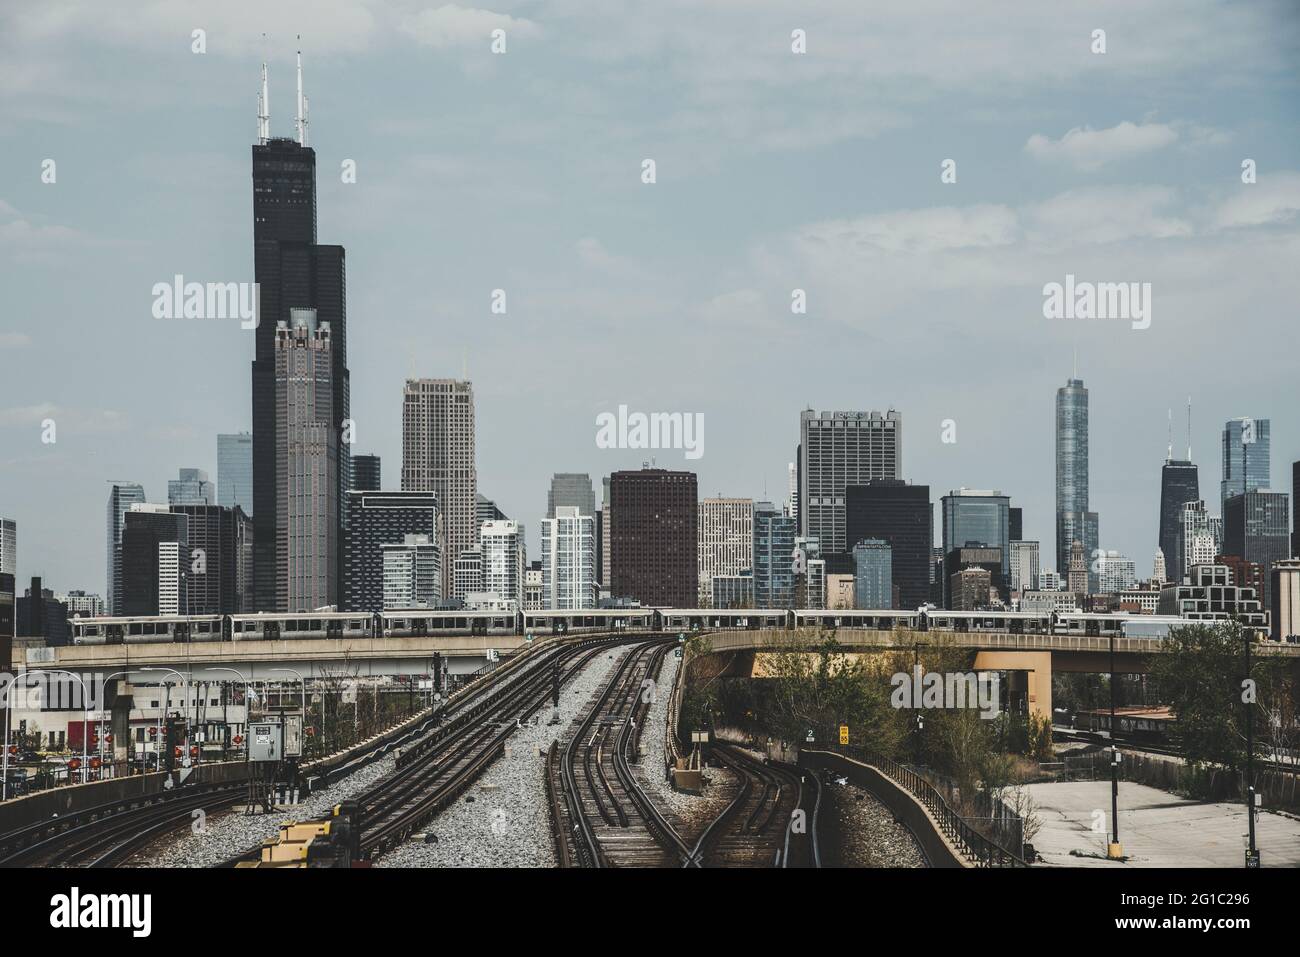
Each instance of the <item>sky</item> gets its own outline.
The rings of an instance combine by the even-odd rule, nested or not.
[[[478,8],[433,2],[49,0],[0,10],[0,515],[18,521],[20,590],[33,574],[56,590],[104,591],[107,482],[138,480],[156,502],[182,466],[216,471],[216,434],[249,429],[253,334],[230,319],[154,319],[152,287],[179,274],[198,282],[252,282],[251,157],[262,60],[270,71],[272,134],[293,134],[294,51],[301,46],[318,174],[318,241],[346,246],[353,450],[381,455],[386,488],[400,481],[402,385],[406,377],[470,377],[476,391],[478,488],[524,525],[535,558],[551,473],[606,474],[646,462],[698,472],[701,493],[783,500],[803,409],[901,411],[904,478],[933,489],[999,488],[1024,510],[1025,531],[1053,566],[1055,393],[1075,368],[1091,392],[1091,508],[1100,514],[1100,542],[1151,572],[1170,407],[1176,456],[1185,453],[1187,396],[1203,496],[1217,514],[1222,422],[1238,415],[1271,419],[1273,487],[1287,490],[1300,442],[1295,328],[1300,275],[1300,9],[1290,2],[1061,2],[665,0],[652,4],[534,0]],[[703,414],[704,455],[597,447],[596,416],[618,409]],[[1045,285],[1076,281],[1150,284],[1150,322],[1044,316]],[[492,312],[493,290],[505,291],[506,314]]]

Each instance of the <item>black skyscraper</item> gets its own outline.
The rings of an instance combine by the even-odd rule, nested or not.
[[[357,455],[352,457],[352,479],[351,490],[358,491],[379,491],[381,487],[381,460],[379,455]]]
[[[892,575],[901,608],[915,609],[930,600],[931,558],[933,535],[933,514],[929,486],[905,484],[902,480],[883,479],[846,487],[846,547],[850,549],[859,541],[870,538],[883,539],[892,545]]]
[[[342,610],[380,612],[384,609],[383,544],[401,544],[406,535],[427,535],[435,543],[438,539],[438,518],[437,497],[434,492],[405,492],[352,491],[346,497],[346,529],[344,544],[345,590],[341,592]]]
[[[1009,531],[1009,541],[1023,541],[1023,513],[1022,508],[1014,507],[1009,507],[1008,513]]]
[[[1184,504],[1199,501],[1198,467],[1189,461],[1168,459],[1162,469],[1159,535],[1159,546],[1163,553],[1167,578],[1172,581],[1181,581],[1181,569],[1175,567],[1178,563],[1179,524]]]
[[[316,244],[315,150],[289,138],[267,138],[252,146],[255,277],[261,294],[252,377],[254,537],[254,573],[257,610],[281,610],[276,607],[277,496],[288,494],[283,478],[276,477],[277,424],[275,413],[275,334],[278,321],[289,319],[291,308],[315,308],[318,321],[330,323],[334,368],[333,427],[341,429],[349,414],[349,376],[346,363],[346,295],[345,252],[343,247]],[[339,442],[337,502],[343,502],[351,479],[349,445]],[[342,514],[336,516],[341,541]],[[336,572],[341,595],[341,567]]]
[[[1293,485],[1291,502],[1293,511],[1293,529],[1291,541],[1291,557],[1300,557],[1300,461],[1295,461],[1293,465]]]

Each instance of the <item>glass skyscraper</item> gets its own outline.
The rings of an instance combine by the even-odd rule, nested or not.
[[[136,483],[112,483],[107,506],[106,539],[106,586],[108,615],[122,615],[122,572],[121,555],[122,535],[126,513],[133,504],[143,504],[146,500],[143,487]]]
[[[217,435],[217,504],[226,507],[239,506],[247,516],[252,517],[253,501],[253,442],[251,432]]]
[[[1069,567],[1071,548],[1076,539],[1082,544],[1089,568],[1088,577],[1089,590],[1094,592],[1098,588],[1097,574],[1092,571],[1092,560],[1099,547],[1098,514],[1089,511],[1089,429],[1088,392],[1082,380],[1072,378],[1057,391],[1055,428],[1056,516],[1056,572],[1063,573]]]
[[[854,591],[855,609],[882,610],[893,608],[892,550],[889,543],[881,539],[865,539],[855,543],[852,552],[854,563]]]
[[[1226,506],[1229,499],[1249,491],[1269,488],[1271,484],[1270,474],[1271,460],[1270,420],[1266,419],[1252,419],[1245,417],[1226,421],[1222,434],[1221,516],[1226,514]]]
[[[962,488],[942,497],[942,528],[944,553],[966,545],[979,545],[998,549],[1002,556],[1002,572],[1004,580],[1010,580],[1010,534],[1009,497],[996,490],[987,491]]]
[[[761,502],[754,505],[753,539],[754,543],[754,559],[753,570],[755,607],[760,608],[793,608],[795,595],[794,547],[797,523],[771,502]]]

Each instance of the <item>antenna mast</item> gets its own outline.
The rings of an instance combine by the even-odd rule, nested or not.
[[[1192,461],[1192,444],[1191,398],[1189,394],[1187,404],[1187,459],[1188,463]]]
[[[295,130],[299,144],[306,146],[306,123],[304,105],[301,53],[300,48],[297,52],[297,102]]]
[[[258,101],[258,133],[259,143],[264,145],[270,139],[269,126],[269,91],[267,67],[266,62],[263,61],[261,73],[261,90]]]

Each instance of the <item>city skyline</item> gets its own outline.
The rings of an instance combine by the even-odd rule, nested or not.
[[[1204,498],[1219,488],[1218,437],[1226,421],[1246,414],[1272,420],[1271,489],[1290,491],[1289,464],[1300,456],[1291,356],[1259,345],[1286,335],[1284,312],[1300,290],[1286,263],[1300,246],[1294,122],[1295,80],[1276,71],[1295,39],[1286,29],[1269,41],[1267,19],[1214,14],[1194,29],[1230,49],[1246,37],[1265,46],[1248,64],[1229,59],[1224,72],[1255,83],[1249,117],[1231,85],[1198,80],[1212,51],[1182,61],[1171,40],[1150,37],[1167,82],[1134,105],[1125,98],[1148,67],[1112,52],[1098,83],[1054,75],[1046,53],[1022,66],[1066,96],[1050,103],[1007,90],[992,62],[999,40],[976,42],[974,62],[939,73],[914,116],[851,129],[828,126],[827,106],[863,122],[873,107],[817,99],[818,85],[786,90],[770,137],[749,157],[733,129],[703,134],[702,160],[684,151],[670,108],[640,105],[651,141],[601,134],[570,171],[559,144],[591,130],[541,131],[510,106],[519,69],[570,98],[613,106],[598,89],[564,85],[560,31],[540,27],[536,59],[520,35],[503,63],[486,62],[470,43],[439,50],[425,35],[395,41],[378,27],[353,37],[326,15],[302,41],[316,109],[311,144],[319,151],[321,236],[347,244],[354,447],[390,461],[388,491],[401,459],[401,392],[407,378],[468,377],[475,385],[478,484],[536,541],[553,472],[586,472],[596,480],[654,457],[660,467],[695,471],[701,494],[780,501],[802,409],[898,409],[909,431],[900,476],[933,489],[1000,488],[1025,512],[1024,538],[1053,543],[1051,396],[1074,363],[1090,394],[1090,510],[1102,515],[1100,546],[1131,557],[1145,575],[1156,540],[1167,410],[1191,393],[1198,410],[1192,443]],[[226,35],[199,59],[156,13],[141,37],[108,41],[128,89],[151,83],[156,92],[108,122],[75,82],[77,52],[17,12],[2,15],[26,65],[47,56],[60,82],[35,91],[0,129],[5,154],[0,242],[12,245],[0,274],[15,300],[0,333],[0,358],[13,370],[0,402],[2,514],[19,524],[18,579],[106,594],[101,525],[109,479],[138,482],[155,503],[182,466],[217,474],[216,434],[251,430],[247,383],[253,336],[233,322],[153,320],[147,290],[178,273],[208,281],[251,280],[247,197],[252,97],[263,52],[252,38]],[[1153,325],[1043,319],[1042,285],[1072,276],[1154,282]],[[597,449],[595,418],[619,407],[700,412],[709,422],[707,451],[697,462],[674,450]],[[364,104],[415,66],[436,73],[446,92],[423,118],[384,101],[374,114]],[[291,136],[292,38],[286,28],[271,21],[272,135]],[[473,151],[477,133],[504,135],[482,106],[504,108],[518,138],[539,148],[540,163]],[[719,56],[743,61],[743,46],[789,35],[784,19],[763,15],[741,29]],[[375,66],[391,44],[406,44],[408,63],[358,84],[349,56]],[[701,96],[709,83],[698,58],[673,47],[683,90]],[[1005,117],[951,124],[956,106],[1010,103]],[[582,378],[561,381],[545,373],[572,351],[587,360]],[[887,111],[904,101],[878,63],[868,68]],[[1113,36],[1156,14],[1107,10]],[[914,39],[923,20],[895,14],[886,32]],[[805,18],[814,42],[836,30],[835,15]],[[940,163],[953,154],[961,172],[955,185],[940,184]],[[658,158],[659,182],[638,181],[643,157]],[[336,170],[349,157],[358,162],[358,182],[342,184]],[[72,133],[103,146],[89,167]],[[445,207],[446,237],[428,233],[429,214]],[[1242,158],[1259,162],[1258,183],[1239,182]],[[807,290],[808,314],[790,313],[792,288]],[[40,182],[43,158],[59,160],[57,183]],[[507,291],[510,311],[492,315],[490,293]],[[785,195],[747,215],[778,180]],[[831,44],[822,56],[844,70],[849,61]],[[392,158],[374,151],[384,137],[401,145]],[[57,442],[41,442],[44,420],[57,423]],[[174,137],[149,136],[168,116]],[[943,442],[944,421],[955,421],[956,442]],[[636,72],[608,67],[622,85]],[[1011,189],[988,174],[1008,170]]]

